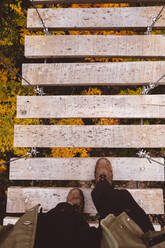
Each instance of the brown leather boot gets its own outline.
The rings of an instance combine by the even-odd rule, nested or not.
[[[83,212],[84,208],[84,196],[82,191],[78,188],[73,188],[68,194],[67,199],[67,203],[71,203],[69,204],[73,205],[74,209],[79,212]]]
[[[98,183],[99,181],[103,181],[106,180],[111,184],[112,184],[113,178],[113,173],[112,166],[109,160],[105,158],[101,158],[96,162],[95,173],[95,182]]]

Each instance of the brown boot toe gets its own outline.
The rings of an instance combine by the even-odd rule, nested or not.
[[[113,178],[113,173],[112,166],[109,160],[105,158],[101,158],[96,162],[95,173],[95,180],[97,184],[99,181],[103,181],[106,180],[111,184],[112,184]]]
[[[67,203],[69,203],[74,206],[75,210],[81,212],[83,212],[84,208],[84,196],[82,191],[78,188],[73,188],[68,194],[67,199]]]

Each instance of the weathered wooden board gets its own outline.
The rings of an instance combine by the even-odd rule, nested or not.
[[[157,6],[155,7],[136,7],[114,8],[54,8],[49,8],[39,9],[39,12],[45,24],[45,26],[51,30],[62,29],[66,30],[71,29],[93,29],[91,30],[99,29],[128,28],[141,28],[146,29],[146,27],[151,25],[153,17],[157,16],[162,6]],[[35,9],[29,9],[27,19],[27,28],[35,30],[40,30],[44,28],[39,17]],[[165,28],[165,11],[162,13],[162,17],[158,21],[155,26],[155,27],[160,29]]]
[[[155,231],[161,231],[161,225],[159,224],[153,224]]]
[[[79,96],[72,96],[17,96],[17,118],[165,118],[165,95],[122,95],[100,96],[102,95],[86,96],[83,95]]]
[[[19,219],[19,217],[12,217],[8,216],[4,218],[3,221],[3,225],[14,224],[12,225],[16,224],[16,223]],[[97,221],[92,221],[88,222],[90,226],[93,226],[98,227],[99,226],[99,222]],[[160,225],[156,225],[156,228],[160,228]]]
[[[3,219],[3,224],[4,226],[10,224],[15,225],[13,224],[17,224],[16,223],[19,219],[19,217],[12,217],[8,216]]]
[[[100,148],[136,148],[140,147],[151,148],[160,148],[165,147],[165,125],[93,125],[29,125],[15,125],[14,136],[14,146],[17,147],[77,147]]]
[[[165,61],[141,61],[137,62],[122,62],[88,63],[65,63],[31,64],[22,64],[22,73],[23,77],[27,79],[32,85],[44,85],[49,86],[58,85],[62,86],[87,85],[89,86],[94,85],[143,85],[148,84],[151,82],[156,82],[161,76],[165,74]],[[165,84],[165,77],[158,83],[161,84]],[[28,84],[22,79],[23,86]]]
[[[40,203],[43,208],[43,211],[47,211],[55,207],[57,203],[66,201],[66,198],[70,188],[48,188],[28,187],[22,188],[24,187],[11,187],[8,189],[7,208],[7,213],[13,213],[24,212],[35,205]],[[138,203],[147,213],[152,214],[163,214],[164,212],[163,197],[163,193],[162,189],[129,189],[130,192]],[[84,194],[85,198],[85,207],[84,212],[89,213],[96,213],[96,210],[93,204],[90,193],[91,193],[91,189],[83,189]]]
[[[123,57],[165,57],[165,36],[161,35],[133,35],[127,36],[121,35],[117,36],[111,35],[60,35],[56,36],[35,35],[31,36],[25,36],[25,57],[30,58],[57,58],[64,57],[62,58],[71,57],[79,57],[81,58],[89,56],[104,57],[114,57],[118,56]]]
[[[81,180],[86,181],[94,180],[94,175],[95,165],[98,158],[30,158],[28,159],[21,159],[11,163],[10,166],[10,174],[9,176],[10,180]],[[164,181],[164,166],[154,163],[149,163],[147,159],[143,158],[115,157],[108,158],[112,165],[113,169],[113,180],[118,180],[125,181],[123,180],[146,181]],[[164,164],[164,158],[155,158],[155,160]]]
[[[16,224],[16,223],[19,219],[19,217],[14,217],[6,216],[3,220],[3,225],[14,224],[12,225]],[[92,222],[88,222],[90,226],[93,226],[98,227],[99,223],[95,221],[95,223],[93,220]]]
[[[4,218],[3,221],[3,225],[13,224],[14,225],[19,219],[19,217],[10,217],[8,216]],[[158,224],[154,224],[156,225],[153,225],[155,229],[155,231],[161,231],[161,226]],[[98,227],[98,222],[89,222],[89,225],[92,226]]]
[[[129,3],[127,2],[134,3],[160,3],[158,2],[163,3],[165,2],[165,0],[103,0],[105,1],[99,0],[34,0],[34,4],[45,4],[62,3],[82,3],[80,4],[85,3],[126,3],[124,2]],[[31,1],[33,0],[29,0]]]
[[[14,224],[12,225],[16,224],[16,223],[19,219],[19,217],[10,217],[8,216],[4,218],[3,221],[3,225]],[[88,222],[90,226],[93,226],[98,227],[99,223],[95,221],[95,223],[93,220],[92,222]]]

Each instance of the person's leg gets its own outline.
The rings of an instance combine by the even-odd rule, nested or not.
[[[102,158],[97,161],[95,169],[95,180],[96,184],[94,189],[91,194],[95,206],[99,214],[101,219],[105,218],[110,212],[116,215],[115,211],[116,213],[118,206],[119,205],[120,207],[120,204],[115,205],[114,207],[112,206],[114,203],[114,198],[112,182],[113,178],[113,172],[112,167],[110,163],[107,159]]]
[[[120,197],[118,197],[118,192],[114,191],[113,187],[106,179],[105,181],[101,181],[97,183],[91,194],[92,195],[92,199],[101,219],[105,218],[110,213],[115,215],[116,216],[123,212],[123,209]]]
[[[84,196],[82,191],[78,189],[74,189],[70,191],[67,198],[67,202],[71,204],[73,206],[74,210],[74,216],[75,230],[75,235],[77,239],[77,247],[82,248],[86,247],[87,248],[95,247],[96,248],[100,248],[101,236],[101,228],[90,227],[86,220],[85,221],[83,213],[84,207]]]
[[[88,224],[84,218],[83,212],[84,202],[84,198],[82,192],[78,189],[74,189],[69,192],[67,199],[67,202],[60,203],[54,208],[44,214],[40,214],[39,217],[37,229],[35,248],[43,248],[47,247],[51,248],[58,247],[63,248],[70,247],[75,248],[80,247],[93,247],[93,243],[96,248],[98,247],[99,241],[97,233],[98,233],[96,229],[90,228]]]
[[[96,208],[99,214],[101,219],[105,218],[109,213],[113,214],[116,216],[120,214],[125,211],[141,228],[144,232],[146,232],[150,230],[154,230],[152,224],[142,208],[138,205],[131,195],[127,190],[118,190],[114,189],[113,184],[112,186],[113,176],[112,167],[110,163],[107,159],[102,158],[97,161],[95,172],[96,184],[95,188],[92,192],[92,198]]]
[[[48,248],[54,247],[55,243],[58,247],[63,247],[68,244],[71,244],[71,239],[73,236],[74,232],[74,228],[73,215],[74,211],[73,206],[68,203],[64,202],[62,202],[57,205],[57,206],[46,213],[39,213],[37,225],[36,236],[35,244],[35,248],[39,248],[50,247]]]

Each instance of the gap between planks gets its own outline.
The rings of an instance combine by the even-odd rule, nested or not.
[[[103,1],[101,0],[34,0],[34,4],[48,4],[65,3],[74,3],[78,4],[89,3],[103,3]],[[104,0],[104,3],[163,3],[163,0]],[[33,0],[29,0],[31,1]]]

